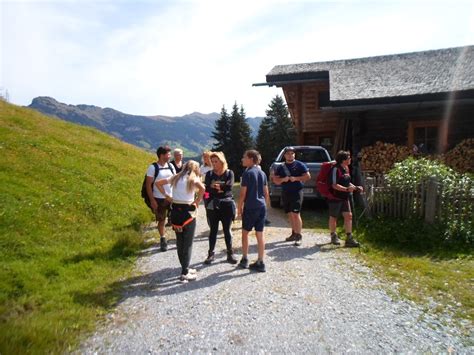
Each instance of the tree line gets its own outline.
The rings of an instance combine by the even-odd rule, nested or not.
[[[272,99],[266,111],[266,115],[260,124],[256,140],[252,139],[251,129],[247,121],[246,115],[243,106],[238,106],[236,101],[233,106],[230,115],[224,106],[222,107],[219,119],[216,121],[214,129],[211,135],[214,139],[216,143],[212,146],[212,151],[222,151],[225,155],[230,169],[234,171],[236,177],[240,177],[244,169],[241,165],[241,159],[244,152],[249,149],[255,149],[259,151],[262,156],[261,168],[267,173],[272,162],[278,153],[284,146],[295,144],[296,138],[296,131],[291,121],[287,107],[282,97],[278,95]]]

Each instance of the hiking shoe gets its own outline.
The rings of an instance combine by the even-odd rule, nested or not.
[[[183,283],[189,283],[187,282],[192,281],[196,280],[197,276],[194,272],[193,274],[188,271],[188,274],[182,274],[180,277],[180,282]]]
[[[246,269],[249,267],[249,263],[247,258],[242,257],[238,265],[238,267]]]
[[[257,259],[257,261],[249,265],[249,269],[260,272],[265,272],[266,270],[265,265],[263,261],[258,261]]]
[[[296,241],[296,238],[297,234],[293,232],[292,233],[292,234],[284,240],[287,241]]]
[[[216,254],[213,252],[208,252],[208,257],[205,259],[204,263],[208,265],[212,263],[215,259],[214,255]]]
[[[295,234],[295,241],[294,245],[296,246],[300,246],[302,242],[302,235],[300,234]]]
[[[334,234],[331,234],[331,244],[336,245],[340,245],[341,243],[341,242],[337,234],[336,233],[332,233]]]
[[[233,251],[227,251],[227,262],[231,264],[237,264],[238,260],[235,257],[233,253]]]
[[[161,237],[160,240],[160,249],[163,253],[164,252],[168,250],[168,245],[165,237]]]
[[[345,242],[345,247],[358,247],[360,246],[359,242],[352,238],[347,238]]]

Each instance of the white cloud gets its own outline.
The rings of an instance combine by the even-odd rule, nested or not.
[[[206,112],[219,111],[223,103],[229,109],[235,101],[244,106],[249,116],[263,115],[271,99],[281,89],[262,87],[251,87],[253,83],[265,81],[265,76],[274,65],[358,57],[472,44],[472,5],[468,2],[457,2],[447,7],[444,2],[406,1],[387,3],[354,1],[336,2],[298,1],[243,1],[231,3],[226,1],[128,2],[87,1],[83,2],[21,2],[3,1],[2,6],[2,49],[0,85],[8,88],[13,102],[27,106],[35,96],[48,95],[70,104],[84,103],[113,108],[132,114],[149,114],[180,115],[194,111]]]

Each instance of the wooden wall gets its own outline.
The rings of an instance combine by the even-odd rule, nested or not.
[[[359,112],[348,112],[344,113],[321,111],[319,107],[319,92],[329,91],[329,81],[322,81],[313,83],[295,84],[288,84],[282,86],[289,111],[297,132],[297,144],[319,145],[321,137],[332,135],[336,142],[350,142],[357,145],[356,151],[362,147],[372,145],[378,140],[389,143],[394,143],[400,145],[408,145],[409,141],[408,133],[410,122],[441,121],[446,113],[446,107],[418,108],[415,104],[409,108],[398,107],[394,109],[370,110]],[[446,131],[444,149],[450,149],[463,139],[474,137],[474,104],[464,104],[460,106],[455,106],[450,110],[451,116],[448,127],[441,131]],[[341,129],[344,123],[343,119],[347,119],[353,123],[351,126],[357,136],[352,136],[352,132],[347,132]],[[342,132],[353,137],[352,141],[340,136]],[[352,150],[351,147],[338,147],[337,149],[347,148]]]
[[[338,117],[337,113],[322,112],[319,108],[319,92],[329,91],[329,83],[327,82],[318,82],[307,84],[302,84],[284,85],[283,89],[286,101],[288,105],[289,111],[295,125],[297,132],[297,144],[319,144],[319,136],[324,135],[335,134],[337,129]]]

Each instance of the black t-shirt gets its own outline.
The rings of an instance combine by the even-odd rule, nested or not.
[[[331,186],[334,184],[338,184],[345,187],[349,187],[351,182],[351,178],[349,170],[346,171],[341,165],[337,164],[332,168],[331,173],[329,177],[329,181]],[[333,193],[335,197],[342,199],[348,199],[351,193],[335,190],[333,188]]]
[[[178,167],[175,161],[174,160],[170,162],[174,167],[176,172],[177,173],[181,172],[182,168],[183,170],[184,162],[182,162],[181,167]]]
[[[234,174],[232,170],[226,170],[222,175],[218,175],[212,170],[207,172],[205,178],[205,186],[206,190],[209,194],[209,198],[214,199],[214,198],[221,199],[231,199],[233,196],[232,192],[232,188],[234,183]],[[216,183],[220,183],[220,191],[211,186]]]

